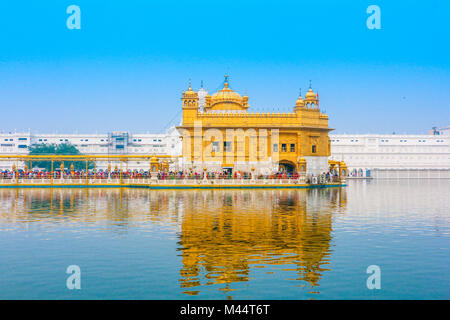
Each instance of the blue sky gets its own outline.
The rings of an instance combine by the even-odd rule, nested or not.
[[[321,109],[327,111],[334,133],[425,133],[433,126],[450,126],[450,1],[357,1],[195,1],[147,1],[45,0],[40,1],[2,1],[0,5],[0,104],[3,121],[0,130],[5,131],[30,129],[35,132],[106,132],[114,130],[127,130],[133,132],[158,132],[179,121],[181,114],[181,91],[187,88],[188,78],[198,89],[201,79],[211,93],[220,87],[225,73],[229,74],[231,87],[242,94],[247,92],[253,111],[269,110],[292,111],[300,87],[305,94],[311,79],[314,90],[319,91]],[[73,3],[81,8],[81,30],[69,30],[66,26],[66,8]],[[381,30],[368,30],[366,8],[373,3],[381,8]]]

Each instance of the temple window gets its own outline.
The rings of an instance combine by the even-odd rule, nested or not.
[[[317,146],[316,145],[312,145],[312,153],[316,153],[317,151]]]
[[[217,141],[213,141],[215,142],[212,142],[212,152],[218,152],[219,144]]]
[[[290,152],[295,152],[295,144],[291,144],[290,147]]]
[[[273,147],[273,152],[278,152],[278,144],[274,144]]]
[[[225,141],[224,144],[224,150],[225,152],[229,152],[233,151],[231,149],[231,142]]]
[[[281,148],[282,150],[282,152],[286,152],[287,150],[287,145],[286,144],[282,144]]]

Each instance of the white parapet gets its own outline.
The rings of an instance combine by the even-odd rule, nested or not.
[[[328,157],[312,156],[306,156],[304,157],[307,163],[306,167],[306,171],[307,175],[311,175],[312,174],[316,176],[320,175],[320,174],[328,172],[329,168],[328,161]]]

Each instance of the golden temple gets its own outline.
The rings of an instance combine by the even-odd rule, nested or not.
[[[227,75],[225,79],[222,89],[211,95],[207,94],[204,98],[205,103],[202,109],[199,103],[199,97],[198,92],[194,91],[189,82],[189,87],[182,95],[182,108],[183,112],[182,123],[178,128],[182,136],[183,143],[182,148],[184,170],[197,170],[220,171],[225,169],[248,172],[256,170],[257,175],[280,170],[290,172],[302,171],[312,174],[317,175],[328,171],[328,158],[330,154],[330,140],[327,133],[332,130],[328,125],[328,116],[320,111],[316,93],[310,87],[304,98],[300,94],[291,113],[249,112],[248,95],[242,96],[230,88]]]

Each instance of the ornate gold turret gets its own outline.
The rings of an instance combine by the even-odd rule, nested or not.
[[[159,169],[159,161],[157,157],[152,157],[150,160],[150,167],[152,172],[157,172]]]
[[[312,89],[311,84],[310,82],[310,87],[308,91],[305,96],[305,104],[307,108],[316,108],[317,106],[317,99],[316,94]]]
[[[339,175],[341,179],[345,179],[346,175],[347,177],[348,172],[346,164],[344,161],[340,161],[342,162],[339,162]]]
[[[300,89],[299,97],[296,102],[296,104],[294,108],[294,112],[296,112],[300,109],[305,108],[305,103],[303,99],[301,94],[301,90]]]
[[[192,90],[191,85],[191,81],[189,81],[189,87],[187,91],[183,92],[182,98],[183,104],[183,109],[198,109],[198,103],[199,99],[198,97],[198,93]]]
[[[169,172],[169,164],[167,160],[165,160],[160,166],[162,170],[162,171],[167,172]]]
[[[307,93],[305,97],[306,101],[310,102],[311,101],[315,102],[316,100],[316,95],[313,91],[312,88],[310,88]]]
[[[243,97],[243,106],[244,108],[248,108],[249,107],[248,102],[248,97],[246,93]]]
[[[301,172],[306,172],[307,166],[306,168],[307,164],[307,163],[304,157],[300,157],[298,161],[298,171]]]
[[[205,97],[205,108],[207,108],[211,106],[211,95],[207,94]]]

